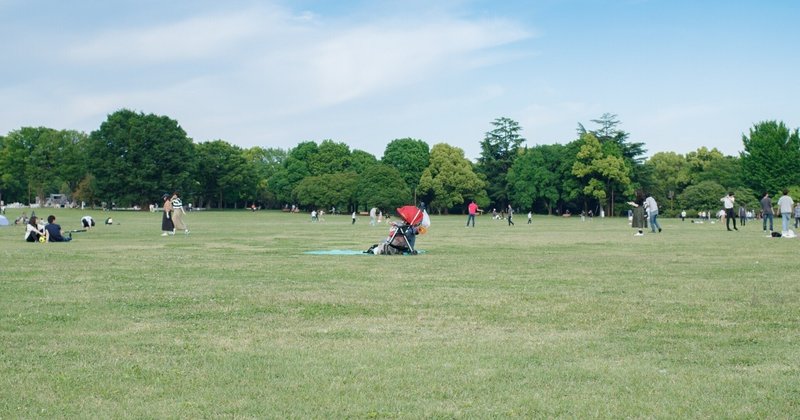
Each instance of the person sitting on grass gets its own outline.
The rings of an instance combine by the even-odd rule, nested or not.
[[[44,227],[38,224],[38,219],[36,216],[32,216],[28,221],[26,225],[26,230],[24,238],[27,242],[38,242],[45,234]]]
[[[67,238],[62,235],[61,226],[55,223],[56,218],[53,214],[48,217],[48,223],[45,227],[45,234],[48,242],[68,242],[72,240],[71,232]]]

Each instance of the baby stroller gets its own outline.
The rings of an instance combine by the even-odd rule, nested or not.
[[[372,245],[365,253],[371,253],[375,255],[392,255],[409,254],[414,255],[418,253],[415,247],[415,240],[417,235],[425,233],[430,225],[430,220],[425,210],[414,206],[405,206],[396,209],[398,214],[402,220],[401,222],[392,222],[388,237],[381,243]]]

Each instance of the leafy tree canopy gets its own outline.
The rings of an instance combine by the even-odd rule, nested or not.
[[[428,201],[428,207],[440,213],[446,213],[456,206],[463,206],[468,199],[475,199],[478,204],[485,199],[485,183],[473,170],[472,165],[465,157],[462,149],[444,144],[436,144],[431,151],[429,167],[424,170],[418,188],[422,196],[426,197]]]
[[[744,150],[741,154],[741,165],[745,178],[751,187],[758,191],[767,191],[774,194],[785,188],[800,185],[800,139],[797,128],[793,131],[787,128],[783,122],[765,121],[754,125],[750,130],[749,136],[743,134],[742,139]]]
[[[151,203],[159,193],[168,190],[190,191],[192,177],[196,169],[193,143],[176,121],[164,116],[145,114],[123,109],[108,116],[107,120],[101,124],[100,128],[90,134],[87,147],[89,166],[96,180],[98,196],[107,201],[115,201],[119,205],[144,204]]]
[[[376,207],[388,211],[392,211],[399,206],[412,203],[412,198],[411,193],[400,173],[395,167],[384,164],[378,164],[370,167],[360,176],[358,184],[357,193],[358,202],[369,208]]]
[[[418,186],[423,170],[429,166],[430,153],[429,146],[425,141],[408,138],[393,140],[387,145],[382,158],[382,162],[396,168],[412,192]]]

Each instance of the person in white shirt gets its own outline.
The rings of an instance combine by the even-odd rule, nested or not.
[[[83,227],[84,228],[89,229],[95,226],[95,222],[92,217],[87,215],[81,218],[81,223]]]
[[[722,201],[724,205],[724,209],[726,221],[726,227],[728,231],[731,231],[730,226],[730,221],[733,220],[733,230],[738,230],[736,226],[736,222],[734,210],[735,197],[733,192],[729,192],[726,196],[721,198],[720,201]]]
[[[44,226],[39,224],[36,216],[31,216],[26,225],[26,230],[24,238],[27,242],[41,242],[40,239],[45,237],[45,231]],[[42,242],[45,239],[41,239]]]
[[[789,225],[792,212],[794,205],[792,198],[788,194],[788,190],[784,188],[783,195],[777,202],[782,218],[782,232],[784,233],[789,230]]]
[[[658,214],[658,206],[656,201],[649,192],[646,199],[644,203],[644,208],[646,209],[649,216],[650,227],[652,232],[655,233],[657,228],[659,233],[663,230],[657,220]]]

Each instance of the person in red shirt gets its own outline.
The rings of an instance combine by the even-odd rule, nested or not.
[[[478,210],[479,210],[478,206],[473,199],[470,204],[468,206],[468,217],[466,227],[470,227],[470,220],[472,223],[472,227],[476,226],[475,225],[475,216]]]

